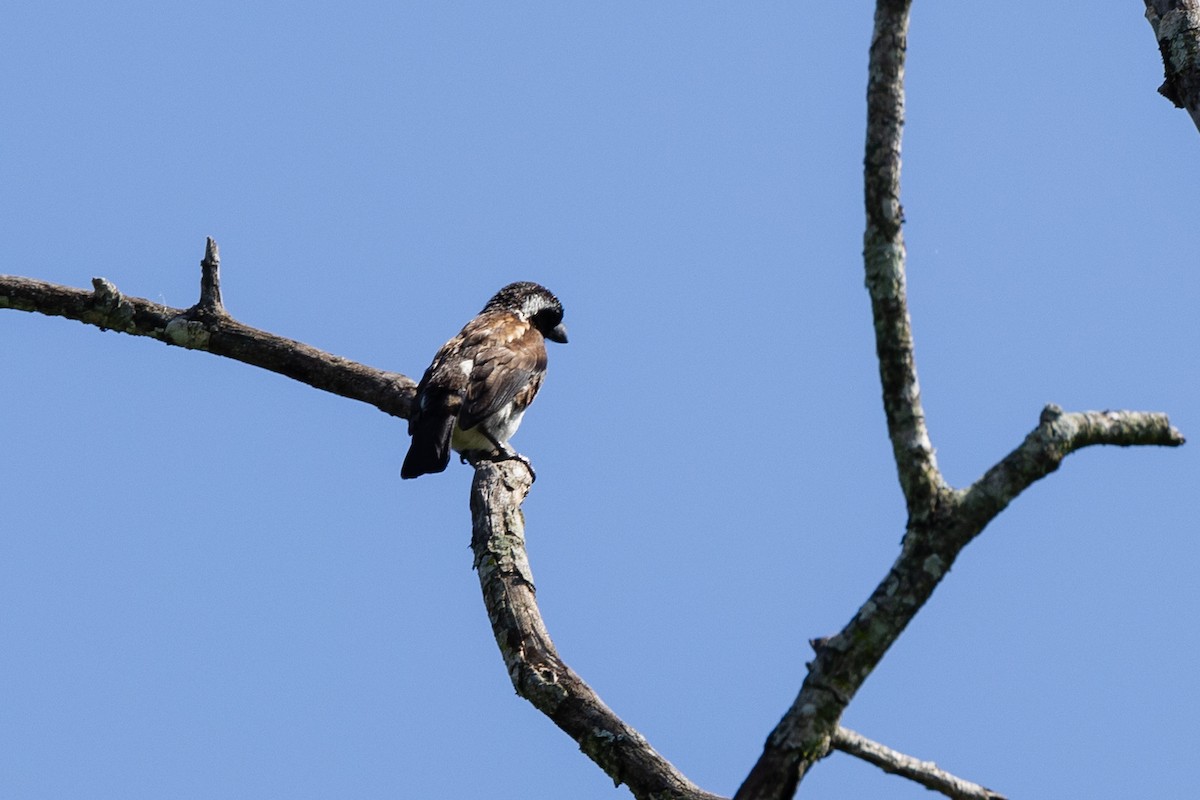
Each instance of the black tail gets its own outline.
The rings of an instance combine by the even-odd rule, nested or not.
[[[456,418],[452,415],[445,415],[431,418],[423,417],[411,430],[412,440],[401,469],[401,478],[406,479],[416,478],[424,474],[437,473],[445,470],[449,462],[451,437]]]

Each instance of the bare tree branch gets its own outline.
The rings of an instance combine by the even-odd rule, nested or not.
[[[516,691],[579,743],[580,748],[618,784],[625,783],[636,798],[644,800],[719,800],[718,796],[697,788],[648,744],[642,735],[622,721],[577,674],[560,659],[541,618],[524,542],[524,520],[521,506],[531,486],[531,473],[519,461],[478,462],[470,494],[473,525],[472,548],[487,610],[497,642]]]
[[[867,222],[864,237],[865,281],[871,300],[884,407],[893,454],[910,519],[929,514],[945,493],[922,410],[906,296],[905,249],[902,232],[903,212],[900,200],[900,158],[904,111],[904,67],[911,0],[877,0],[869,57],[867,128],[864,164],[864,192]],[[736,800],[780,800],[791,797],[809,767],[828,754],[841,712],[892,639],[901,631],[906,620],[876,639],[883,647],[852,666],[849,682],[836,679],[846,665],[822,664],[821,654],[835,652],[822,641],[814,645],[819,657],[812,663],[797,699],[768,738],[764,751],[735,796]],[[864,615],[862,609],[842,633],[847,634]]]
[[[812,641],[816,655],[795,701],[769,736],[760,757],[735,796],[735,800],[783,800],[792,796],[809,768],[831,751],[842,713],[864,681],[932,594],[963,548],[1024,488],[1055,469],[1068,452],[1092,444],[1180,445],[1184,440],[1163,415],[1128,412],[1089,412],[1065,415],[1056,407],[1048,407],[1037,430],[1023,444],[964,493],[947,487],[938,469],[921,405],[905,291],[905,248],[901,230],[904,221],[899,192],[901,137],[904,113],[903,80],[910,0],[878,0],[869,61],[867,142],[864,167],[867,226],[864,238],[865,281],[871,298],[884,405],[898,473],[908,509],[908,520],[899,558],[857,613],[837,635]]]
[[[902,231],[903,211],[900,199],[901,142],[904,119],[904,73],[910,0],[883,0],[877,4],[870,55],[867,97],[868,111],[864,177],[866,228],[864,236],[865,283],[870,294],[884,407],[897,470],[910,515],[931,507],[944,486],[926,425],[915,362],[913,339],[906,298],[905,247]]]
[[[840,716],[863,682],[947,574],[962,549],[1025,488],[1055,470],[1066,455],[1083,447],[1101,444],[1117,445],[1180,446],[1185,439],[1163,414],[1123,411],[1063,413],[1057,406],[1047,406],[1037,427],[1023,443],[967,490],[948,493],[932,513],[911,519],[903,540],[901,554],[878,587],[846,627],[835,636],[811,642],[816,654],[796,700],[769,738],[763,754],[735,798],[790,798],[806,769],[829,752]]]
[[[911,519],[902,543],[902,552],[885,577],[847,626],[834,636],[812,642],[816,654],[796,700],[769,737],[763,754],[734,798],[791,798],[799,781],[813,763],[828,754],[841,715],[865,679],[941,582],[961,551],[1021,490],[1053,471],[1070,451],[1095,444],[1180,446],[1185,440],[1163,415],[1138,412],[1088,412],[1065,414],[1051,406],[1027,440],[965,492],[954,492],[931,514]]]
[[[916,759],[868,739],[851,730],[841,727],[836,732],[833,739],[833,748],[862,759],[879,767],[886,772],[907,778],[931,790],[958,800],[1007,800],[1004,796],[987,788],[955,776],[938,768],[935,763]]]
[[[1145,0],[1146,18],[1151,25],[1158,43],[1164,66],[1165,79],[1158,91],[1178,107],[1187,109],[1196,127],[1200,130],[1200,2],[1196,0]]]
[[[69,318],[107,330],[152,338],[167,344],[210,352],[284,375],[316,388],[370,404],[393,416],[408,418],[416,382],[400,373],[382,371],[237,322],[226,314],[220,300],[217,247],[210,238],[202,271],[202,300],[190,309],[172,308],[141,298],[122,295],[111,282],[94,277],[92,292],[23,277],[0,275],[0,307]]]
[[[1067,455],[1081,448],[1096,445],[1132,446],[1137,445],[1177,446],[1186,443],[1183,434],[1171,425],[1166,414],[1128,411],[1097,411],[1066,413],[1057,405],[1050,404],[1043,409],[1039,424],[1026,438],[1024,442],[960,495],[960,513],[964,518],[976,520],[980,530],[1031,484],[1056,470]]]

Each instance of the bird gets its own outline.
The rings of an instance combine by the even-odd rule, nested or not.
[[[512,282],[498,291],[472,320],[440,348],[418,384],[408,426],[411,442],[401,469],[403,480],[446,470],[452,448],[465,458],[468,452],[494,460],[520,459],[529,468],[529,462],[508,444],[543,383],[547,364],[546,340],[565,344],[568,340],[561,301],[546,288],[532,281]]]

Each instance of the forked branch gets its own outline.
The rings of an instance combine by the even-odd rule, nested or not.
[[[873,316],[885,414],[897,470],[909,514],[900,555],[869,598],[839,633],[812,642],[816,654],[795,700],[769,736],[760,757],[736,795],[736,800],[784,800],[791,797],[810,767],[829,753],[837,741],[840,717],[865,680],[935,590],[963,548],[1025,487],[1056,469],[1067,453],[1091,444],[1179,446],[1184,440],[1163,415],[1137,412],[1089,412],[1065,415],[1056,407],[1047,407],[1037,428],[1024,443],[965,492],[949,488],[938,469],[921,402],[905,286],[904,216],[900,200],[900,158],[904,111],[904,72],[910,0],[878,0],[869,60],[867,132],[864,165],[865,208],[864,267]]]

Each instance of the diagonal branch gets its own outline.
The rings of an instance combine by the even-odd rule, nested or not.
[[[534,705],[579,744],[580,748],[618,784],[625,783],[636,798],[648,800],[717,800],[721,799],[698,788],[649,745],[642,735],[622,721],[577,674],[560,659],[541,618],[524,543],[524,520],[521,506],[531,486],[531,472],[514,461],[495,462],[484,461],[477,464],[471,492],[473,528],[472,547],[489,619],[515,691]]]
[[[152,338],[164,343],[204,351],[266,369],[332,393],[370,404],[393,416],[407,418],[416,383],[402,374],[379,370],[243,324],[228,316],[220,302],[217,249],[211,238],[203,264],[201,301],[189,309],[180,309],[121,294],[112,283],[102,278],[93,278],[93,292],[23,277],[0,275],[0,307],[69,318],[107,330]]]
[[[833,737],[833,748],[862,759],[881,768],[885,772],[907,778],[932,791],[938,792],[956,800],[1007,800],[1004,796],[985,787],[957,777],[939,768],[932,762],[919,760],[872,741],[849,729],[839,728]]]
[[[1186,443],[1183,434],[1171,425],[1166,414],[1128,411],[1096,411],[1065,413],[1058,405],[1050,404],[1043,409],[1038,425],[1021,444],[960,495],[960,512],[964,519],[973,520],[980,530],[1026,488],[1057,469],[1066,456],[1082,448],[1095,445],[1133,446],[1138,445],[1178,446]]]

